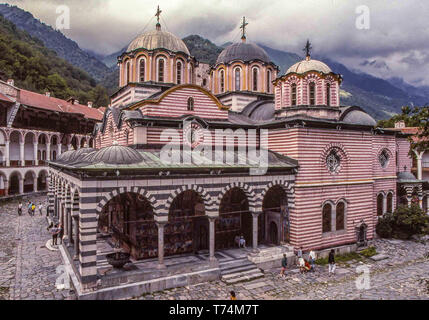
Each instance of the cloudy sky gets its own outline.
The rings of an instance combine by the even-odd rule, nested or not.
[[[124,47],[145,28],[149,30],[153,29],[155,23],[154,16],[158,3],[163,11],[161,22],[164,28],[180,37],[184,37],[191,34],[198,34],[218,44],[239,40],[239,21],[244,15],[249,22],[248,31],[248,39],[274,48],[302,54],[302,48],[307,38],[311,39],[314,53],[336,59],[350,67],[360,69],[385,78],[399,76],[416,85],[429,85],[429,2],[425,0],[232,0],[56,0],[10,0],[5,2],[16,5],[28,11],[45,23],[55,26],[58,15],[56,11],[59,5],[67,5],[70,9],[70,30],[62,30],[65,35],[74,40],[83,48],[104,54],[112,53]]]

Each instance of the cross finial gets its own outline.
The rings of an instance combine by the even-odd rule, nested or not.
[[[157,30],[161,30],[160,29],[161,26],[159,22],[160,20],[160,16],[162,12],[162,9],[161,11],[159,6],[158,4],[156,15],[155,13],[155,15],[157,18],[157,22],[156,26]]]
[[[309,60],[310,58],[311,51],[312,47],[310,41],[311,40],[307,40],[306,44],[303,50],[304,51],[306,52],[306,59]]]
[[[241,38],[244,42],[246,39],[246,27],[248,24],[246,21],[245,17],[243,17],[242,23],[240,27],[241,30],[242,28],[242,36]]]

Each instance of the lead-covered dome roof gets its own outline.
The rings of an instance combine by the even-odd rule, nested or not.
[[[190,56],[190,53],[186,45],[182,40],[171,33],[166,31],[158,30],[153,30],[140,35],[132,41],[128,47],[127,52],[130,52],[141,48],[149,50],[159,49],[163,48],[169,50],[173,52],[182,52]]]
[[[132,164],[139,163],[143,161],[143,157],[139,152],[132,148],[126,146],[118,145],[115,141],[112,146],[106,147],[94,152],[89,153],[86,157],[82,159],[82,162],[95,163],[102,163],[115,165],[126,164]]]
[[[291,73],[296,73],[301,74],[305,73],[309,71],[315,71],[320,72],[326,74],[331,73],[332,71],[328,65],[321,61],[308,58],[304,60],[294,64],[287,70],[286,74]]]
[[[271,62],[269,57],[265,50],[255,44],[251,43],[241,42],[243,43],[236,43],[229,46],[222,51],[218,57],[216,64],[223,63],[228,63],[235,60],[249,61],[258,60],[268,63]]]

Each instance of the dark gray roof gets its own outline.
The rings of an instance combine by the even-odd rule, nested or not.
[[[139,152],[134,149],[114,143],[112,146],[106,147],[94,152],[90,153],[80,161],[86,163],[101,163],[115,165],[129,164],[133,164],[141,162],[143,158]]]
[[[273,100],[263,100],[261,101],[254,101],[249,104],[239,113],[233,112],[229,112],[229,121],[239,124],[260,124],[274,121],[275,117],[275,106]]]
[[[84,148],[83,148],[73,151],[68,158],[67,163],[72,163],[81,161],[86,155],[95,151],[97,149],[86,147]]]
[[[228,63],[235,60],[250,61],[255,60],[259,60],[268,63],[272,62],[271,61],[266,51],[257,45],[252,43],[236,43],[229,46],[220,53],[217,60],[216,64],[223,63]]]
[[[418,180],[417,180],[415,176],[410,172],[407,172],[403,171],[405,172],[400,172],[397,174],[397,178],[399,183],[418,183],[422,181]]]
[[[345,123],[363,125],[372,126],[376,126],[377,123],[374,118],[373,118],[361,108],[356,106],[352,106],[354,107],[342,107],[340,108],[342,112],[340,116],[340,121],[344,122]]]

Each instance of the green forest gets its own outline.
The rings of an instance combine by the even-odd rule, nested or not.
[[[17,87],[41,93],[50,92],[52,96],[57,98],[66,99],[72,96],[76,98],[83,104],[92,101],[96,107],[103,106],[107,106],[109,102],[107,91],[104,87],[97,85],[96,81],[84,71],[75,67],[66,61],[58,57],[55,52],[45,47],[41,41],[20,30],[13,24],[0,15],[0,79],[4,81],[10,78],[14,80]]]

